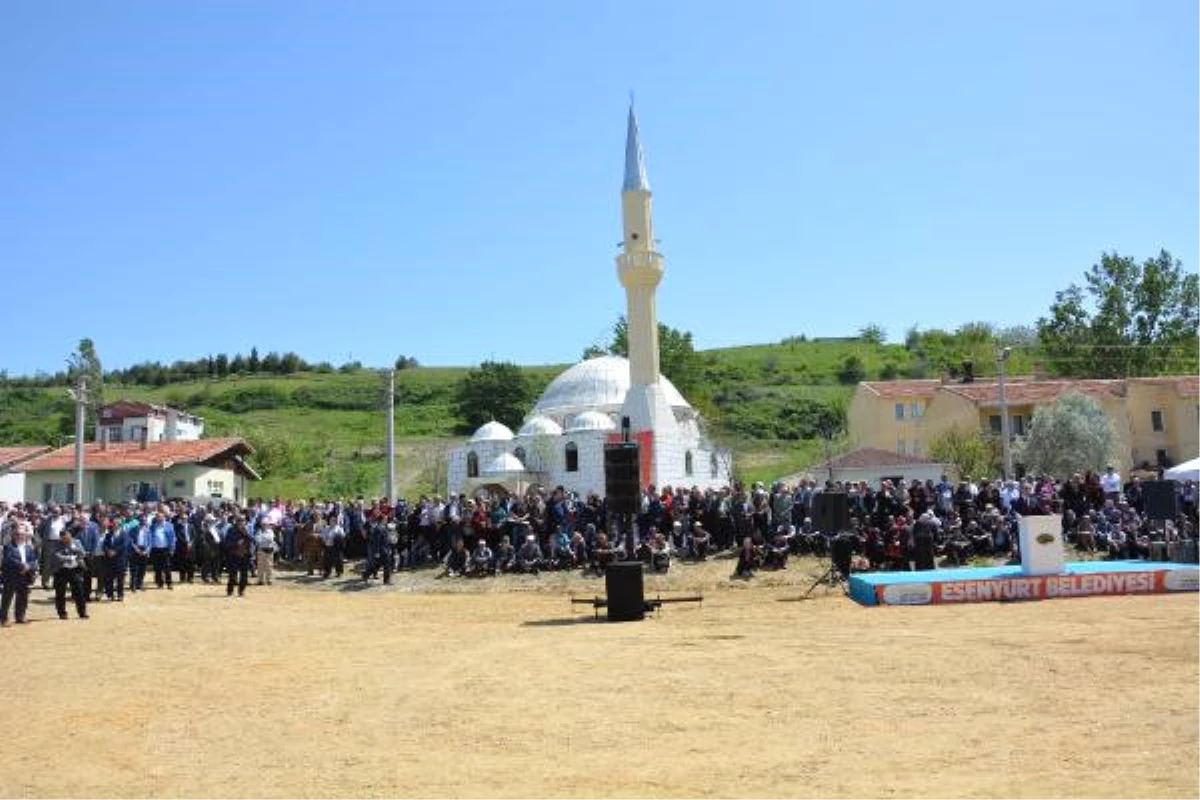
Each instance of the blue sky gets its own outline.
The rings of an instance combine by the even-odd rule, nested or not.
[[[0,7],[0,263],[7,301],[0,367],[15,375],[58,370],[81,336],[93,337],[106,367],[240,351],[294,350],[309,359],[387,365],[401,352],[429,365],[469,365],[490,358],[533,364],[575,361],[586,346],[603,342],[625,302],[612,261],[620,235],[619,200],[627,93],[635,90],[666,273],[659,295],[660,320],[692,332],[699,348],[777,341],[789,335],[848,335],[873,322],[898,341],[910,325],[951,328],[972,320],[1028,325],[1105,250],[1145,258],[1165,247],[1194,271],[1198,262],[1198,23],[1196,2],[800,2],[584,2],[538,1],[169,2],[6,0]]]

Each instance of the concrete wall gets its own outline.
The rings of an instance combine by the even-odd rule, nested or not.
[[[232,470],[193,464],[178,464],[167,470],[115,470],[85,471],[85,492],[82,499],[89,503],[99,499],[109,502],[123,502],[135,499],[140,483],[146,483],[158,488],[160,498],[181,497],[211,498],[207,485],[208,480],[224,481],[225,490],[221,499],[245,501],[246,480]],[[45,484],[66,484],[74,482],[74,471],[25,472],[24,500],[43,502]]]
[[[20,472],[9,472],[7,473],[0,473],[0,501],[5,501],[11,503],[23,501],[25,498],[25,474]]]
[[[857,388],[847,412],[848,430],[855,448],[874,448],[900,453],[900,442],[904,443],[903,453],[921,456],[927,455],[930,438],[929,407],[936,395],[891,398],[882,396],[860,384]],[[895,409],[898,404],[903,406],[903,416],[898,420]]]

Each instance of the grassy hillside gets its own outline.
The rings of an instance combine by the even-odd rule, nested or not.
[[[160,387],[106,385],[105,399],[130,398],[177,406],[207,418],[207,435],[241,435],[257,450],[254,462],[266,478],[257,488],[261,494],[287,496],[379,494],[384,482],[385,380],[378,372],[364,371],[299,374],[284,376],[246,376],[168,384]],[[854,388],[845,375],[848,360],[867,379],[927,374],[929,354],[900,346],[851,340],[788,340],[779,344],[719,349],[701,352],[702,380],[689,398],[709,420],[712,434],[720,443],[733,449],[739,478],[767,481],[799,470],[822,458],[823,441],[815,432],[824,413],[843,414]],[[462,423],[455,407],[455,388],[468,369],[418,367],[397,372],[398,479],[404,493],[430,490],[444,474],[446,449],[457,440]],[[0,386],[0,444],[64,444],[72,431],[73,407],[63,388],[16,388]],[[536,394],[567,365],[524,367]],[[981,345],[975,359],[977,376],[989,376],[988,345]],[[941,365],[962,358],[962,352],[938,354]],[[1014,358],[1013,374],[1032,367]]]

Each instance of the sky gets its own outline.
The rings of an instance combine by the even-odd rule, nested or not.
[[[1197,4],[1191,0],[819,1],[716,1],[406,0],[6,1],[0,7],[0,264],[7,322],[0,336],[0,370],[16,375],[58,371],[81,337],[91,337],[106,368],[235,352],[295,351],[308,360],[386,366],[403,353],[426,365],[472,365],[488,359],[534,364],[574,362],[589,345],[605,344],[626,300],[615,273],[627,106],[634,92],[666,273],[657,295],[660,322],[691,332],[698,349],[775,342],[789,336],[846,336],[874,323],[899,342],[910,326],[953,328],[970,321],[1029,326],[1106,251],[1145,259],[1165,248],[1195,272],[1200,238]]]

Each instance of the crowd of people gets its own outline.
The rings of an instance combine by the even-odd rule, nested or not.
[[[243,597],[250,581],[270,586],[281,562],[310,576],[342,577],[348,562],[361,562],[361,580],[391,582],[396,570],[434,565],[449,579],[577,569],[599,576],[612,561],[641,560],[654,572],[667,573],[677,560],[704,561],[719,554],[735,560],[734,576],[750,578],[763,569],[785,569],[791,555],[826,555],[837,548],[852,555],[853,569],[907,570],[966,564],[971,558],[1016,558],[1019,516],[1062,513],[1064,538],[1079,550],[1119,558],[1149,558],[1153,543],[1196,538],[1197,486],[1191,481],[1179,485],[1179,514],[1173,520],[1150,520],[1139,480],[1122,483],[1111,467],[1102,474],[1073,475],[1062,482],[1046,477],[1001,481],[883,481],[878,488],[859,482],[737,483],[717,489],[647,487],[638,513],[622,520],[608,513],[605,499],[594,493],[583,498],[562,488],[532,490],[523,496],[422,496],[414,502],[374,500],[229,503],[176,502],[75,505],[0,502],[0,540],[3,544],[1,624],[26,622],[30,589],[53,590],[58,617],[66,619],[69,594],[79,618],[88,618],[88,603],[117,602],[145,590],[148,574],[156,588],[171,591],[177,582],[223,583],[228,597]],[[846,528],[825,531],[814,520],[815,499],[823,492],[845,493]]]

